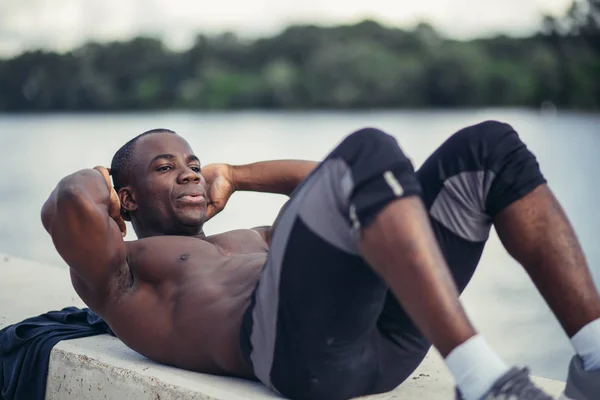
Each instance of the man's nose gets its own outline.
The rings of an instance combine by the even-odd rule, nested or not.
[[[179,183],[183,184],[192,182],[195,183],[199,183],[201,178],[199,173],[198,173],[194,171],[190,168],[185,168],[183,172],[179,175]]]

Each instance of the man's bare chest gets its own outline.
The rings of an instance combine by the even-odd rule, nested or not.
[[[265,254],[268,249],[268,245],[256,231],[248,230],[238,230],[215,235],[202,239],[187,237],[170,237],[166,236],[143,239],[128,245],[128,263],[135,277],[144,281],[149,280],[157,284],[162,280],[177,280],[192,273],[209,273],[216,270],[220,270],[223,265],[229,264],[242,256],[239,262],[245,262],[246,255],[254,255]]]

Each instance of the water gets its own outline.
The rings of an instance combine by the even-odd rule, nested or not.
[[[0,252],[45,263],[63,265],[40,221],[41,206],[60,178],[78,169],[109,164],[113,154],[122,144],[136,134],[151,128],[164,127],[176,130],[188,140],[203,163],[224,162],[235,164],[282,158],[321,159],[349,132],[364,126],[376,126],[396,136],[416,167],[453,132],[467,125],[491,118],[511,123],[537,157],[550,184],[572,220],[593,270],[596,282],[600,282],[600,247],[596,242],[600,229],[600,213],[595,209],[600,192],[593,172],[600,171],[600,114],[568,113],[545,115],[529,111],[488,109],[445,112],[262,113],[168,113],[69,115],[0,115],[0,165],[4,174],[0,179]],[[568,360],[572,353],[569,343],[543,301],[521,268],[506,254],[496,236],[492,233],[478,270],[463,297],[467,310],[477,326],[504,358],[513,363],[530,365],[535,374],[564,380]],[[236,193],[225,210],[206,225],[209,234],[240,227],[250,227],[270,224],[285,201],[284,196],[252,193]],[[130,226],[128,240],[135,239]]]

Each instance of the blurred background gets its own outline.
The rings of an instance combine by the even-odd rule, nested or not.
[[[490,118],[511,123],[537,157],[548,181],[572,220],[588,258],[596,282],[600,287],[600,212],[596,211],[600,190],[596,181],[600,167],[600,0],[421,0],[416,2],[317,0],[208,1],[156,0],[3,0],[0,4],[0,160],[0,253],[64,267],[39,219],[41,206],[60,178],[79,169],[108,164],[118,148],[133,136],[152,128],[173,128],[188,140],[204,163],[221,162],[236,164],[279,158],[322,159],[346,134],[365,126],[378,126],[396,137],[417,168],[454,131]],[[495,234],[491,235],[478,271],[463,296],[469,314],[494,347],[511,363],[531,365],[534,374],[564,380],[572,351],[569,342],[525,273],[505,252]],[[271,223],[286,200],[283,196],[238,192],[225,210],[206,225],[207,234]],[[136,240],[131,227],[126,240]],[[36,296],[23,287],[23,296]]]
[[[0,109],[8,111],[91,111],[157,109],[326,109],[468,107],[493,106],[600,109],[599,69],[600,65],[599,0],[502,0],[424,0],[417,2],[318,0],[296,1],[266,0],[251,2],[234,1],[106,0],[4,0],[0,6],[0,53],[5,58],[0,65]]]

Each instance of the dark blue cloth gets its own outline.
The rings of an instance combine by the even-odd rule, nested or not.
[[[53,311],[37,316],[29,318],[0,330],[0,400],[43,400],[45,396],[47,375],[51,350],[59,341],[103,334],[113,334],[109,327],[97,314],[86,308],[67,307],[59,311]]]

